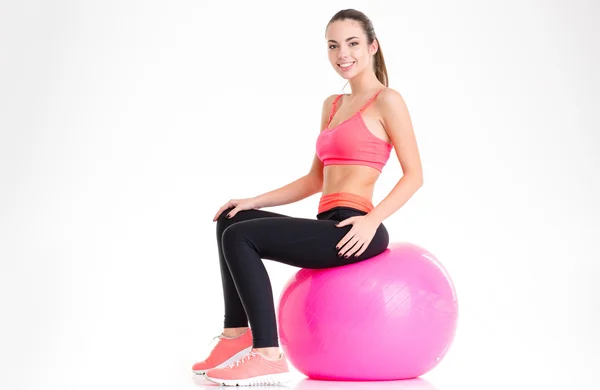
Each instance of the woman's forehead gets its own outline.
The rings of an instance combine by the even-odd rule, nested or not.
[[[329,25],[326,32],[326,39],[331,40],[339,41],[343,41],[348,39],[352,37],[357,37],[359,38],[363,36],[362,30],[359,24],[353,21],[349,20],[345,20],[343,21],[336,21]]]

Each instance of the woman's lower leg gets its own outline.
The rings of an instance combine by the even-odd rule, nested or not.
[[[234,222],[224,217],[230,210],[226,210],[218,219],[216,226],[216,233],[220,271],[222,281],[224,301],[224,330],[223,335],[227,337],[234,337],[242,333],[248,326],[248,320],[244,308],[240,299],[230,272],[223,253],[222,242],[222,236],[225,229]]]
[[[253,347],[265,356],[275,357],[279,354],[278,349],[279,345],[276,318],[272,288],[268,274],[260,256],[253,245],[236,232],[236,224],[227,229],[224,233],[222,238],[223,250],[231,276],[239,293],[240,299],[247,311],[247,316],[252,327]]]
[[[230,210],[225,210],[218,219],[216,228],[219,260],[223,287],[225,310],[223,335],[226,337],[236,337],[244,333],[248,328],[248,318],[240,298],[228,265],[223,252],[222,237],[226,228],[237,222],[268,217],[289,217],[285,215],[261,210],[246,210],[239,213],[233,218],[229,219],[225,217]],[[265,356],[271,357],[272,356],[276,357],[279,352],[279,347],[267,346],[267,348],[260,348],[260,352]]]

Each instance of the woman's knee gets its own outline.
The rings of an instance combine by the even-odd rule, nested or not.
[[[224,254],[227,259],[232,259],[231,255],[236,249],[243,242],[242,238],[246,236],[247,229],[244,226],[244,222],[239,222],[229,226],[225,228],[221,236],[221,242]]]
[[[218,236],[220,237],[223,233],[225,229],[234,223],[235,222],[231,219],[227,218],[227,214],[234,209],[234,207],[230,207],[222,212],[219,216],[216,222],[216,228]]]
[[[223,230],[221,237],[221,241],[223,245],[229,244],[233,241],[235,240],[236,234],[236,228],[232,225],[230,225]]]
[[[217,221],[226,221],[230,220],[227,218],[228,213],[232,211],[234,208],[233,206],[229,208],[224,210],[218,217]]]

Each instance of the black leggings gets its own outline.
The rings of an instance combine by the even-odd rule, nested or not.
[[[359,257],[339,258],[336,245],[352,227],[352,224],[342,227],[335,227],[336,223],[353,216],[366,215],[363,211],[348,207],[335,207],[316,215],[316,219],[292,217],[268,211],[252,209],[239,211],[231,220],[225,217],[233,208],[224,211],[217,220],[217,233],[218,249],[225,304],[224,328],[247,327],[249,319],[253,333],[253,348],[275,347],[279,346],[275,310],[271,285],[267,271],[261,259],[271,260],[301,268],[321,269],[334,267],[362,261],[382,253],[388,247],[389,237],[386,228],[380,223],[375,235],[366,250]]]

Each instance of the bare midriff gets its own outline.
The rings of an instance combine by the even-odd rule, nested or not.
[[[372,203],[372,198],[375,184],[381,173],[377,170],[368,166],[354,165],[329,165],[323,168],[323,182],[322,193],[319,204],[319,213],[335,207],[341,206],[355,208],[369,213],[374,207]]]

